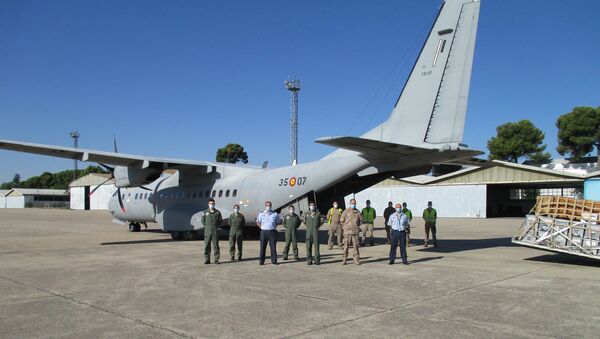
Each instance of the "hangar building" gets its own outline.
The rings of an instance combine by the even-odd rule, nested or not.
[[[69,195],[67,191],[58,189],[41,189],[19,188],[14,188],[3,194],[4,196],[0,198],[0,208],[23,208],[30,207],[43,208],[68,207],[69,203]]]
[[[11,190],[0,190],[0,208],[6,208],[6,194]]]
[[[104,210],[108,209],[108,202],[110,198],[116,190],[114,179],[108,180],[111,175],[109,174],[92,173],[75,180],[69,185],[70,195],[70,208],[80,210]],[[89,193],[100,185],[100,186],[91,197]]]
[[[360,208],[364,207],[365,202],[368,198],[380,216],[389,202],[406,202],[415,216],[420,216],[421,211],[426,208],[427,201],[432,201],[440,217],[466,217],[477,218],[506,217],[522,217],[530,211],[538,195],[550,195],[583,198],[584,181],[589,178],[600,177],[599,171],[585,174],[573,173],[502,161],[493,161],[490,167],[470,167],[448,174],[436,177],[423,175],[399,179],[390,178],[356,194],[355,197]],[[351,195],[345,198],[347,206]]]

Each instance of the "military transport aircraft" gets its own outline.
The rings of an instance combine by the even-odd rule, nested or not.
[[[278,168],[255,167],[206,161],[196,161],[151,157],[12,141],[0,140],[1,149],[52,156],[111,165],[111,170],[118,189],[109,202],[109,210],[115,219],[130,223],[130,230],[139,230],[139,223],[155,222],[175,239],[196,238],[203,229],[200,216],[207,206],[207,200],[212,197],[225,218],[231,213],[233,204],[239,204],[246,215],[256,215],[263,207],[266,200],[272,201],[273,208],[280,210],[294,204],[297,210],[307,210],[308,201],[315,201],[320,210],[326,210],[332,200],[343,202],[346,195],[360,191],[390,176],[400,177],[428,173],[434,164],[453,163],[468,163],[483,152],[471,150],[461,143],[463,134],[480,4],[479,0],[445,0],[443,4],[388,120],[359,137],[339,136],[319,138],[315,142],[339,148],[318,161]],[[253,217],[248,217],[248,225],[253,224]]]

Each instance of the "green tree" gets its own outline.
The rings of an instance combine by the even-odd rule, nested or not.
[[[20,183],[21,179],[20,174],[16,173],[13,178],[12,182],[14,185],[18,185]]]
[[[227,144],[226,146],[218,149],[216,153],[216,161],[219,162],[231,163],[235,163],[239,162],[248,163],[248,156],[244,149],[242,145],[236,144]]]
[[[496,127],[497,135],[489,140],[487,145],[490,152],[489,157],[490,161],[496,159],[518,163],[520,157],[525,157],[535,162],[542,161],[549,161],[550,157],[549,153],[544,151],[546,147],[543,143],[545,134],[532,123],[528,120],[522,120],[515,123],[510,122]]]
[[[600,107],[595,108],[591,107],[575,107],[571,112],[561,115],[557,120],[556,125],[558,129],[558,145],[557,150],[561,155],[570,154],[573,159],[578,159],[587,154],[592,152],[595,146],[597,153],[597,163],[600,169]]]

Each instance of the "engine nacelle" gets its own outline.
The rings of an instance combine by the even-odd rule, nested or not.
[[[122,188],[129,187],[135,187],[150,183],[157,179],[160,175],[161,171],[151,168],[141,169],[124,166],[116,166],[114,170],[115,183],[116,187]]]

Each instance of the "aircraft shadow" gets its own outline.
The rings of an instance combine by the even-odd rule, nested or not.
[[[502,237],[500,238],[476,239],[438,239],[438,247],[433,247],[430,241],[430,246],[426,248],[424,247],[416,250],[421,252],[442,253],[449,253],[466,251],[490,248],[503,247],[509,247],[516,246],[511,243],[511,237]],[[424,240],[420,239],[411,239],[411,246],[424,246]]]
[[[566,254],[560,253],[555,253],[551,254],[548,254],[527,258],[523,260],[530,261],[553,263],[571,265],[583,266],[594,267],[600,267],[600,260],[596,260],[589,258]]]
[[[138,240],[124,241],[108,242],[104,242],[99,244],[102,245],[124,245],[139,244],[160,243],[171,242],[175,242],[179,240],[174,240],[170,238],[167,239],[158,239]]]

